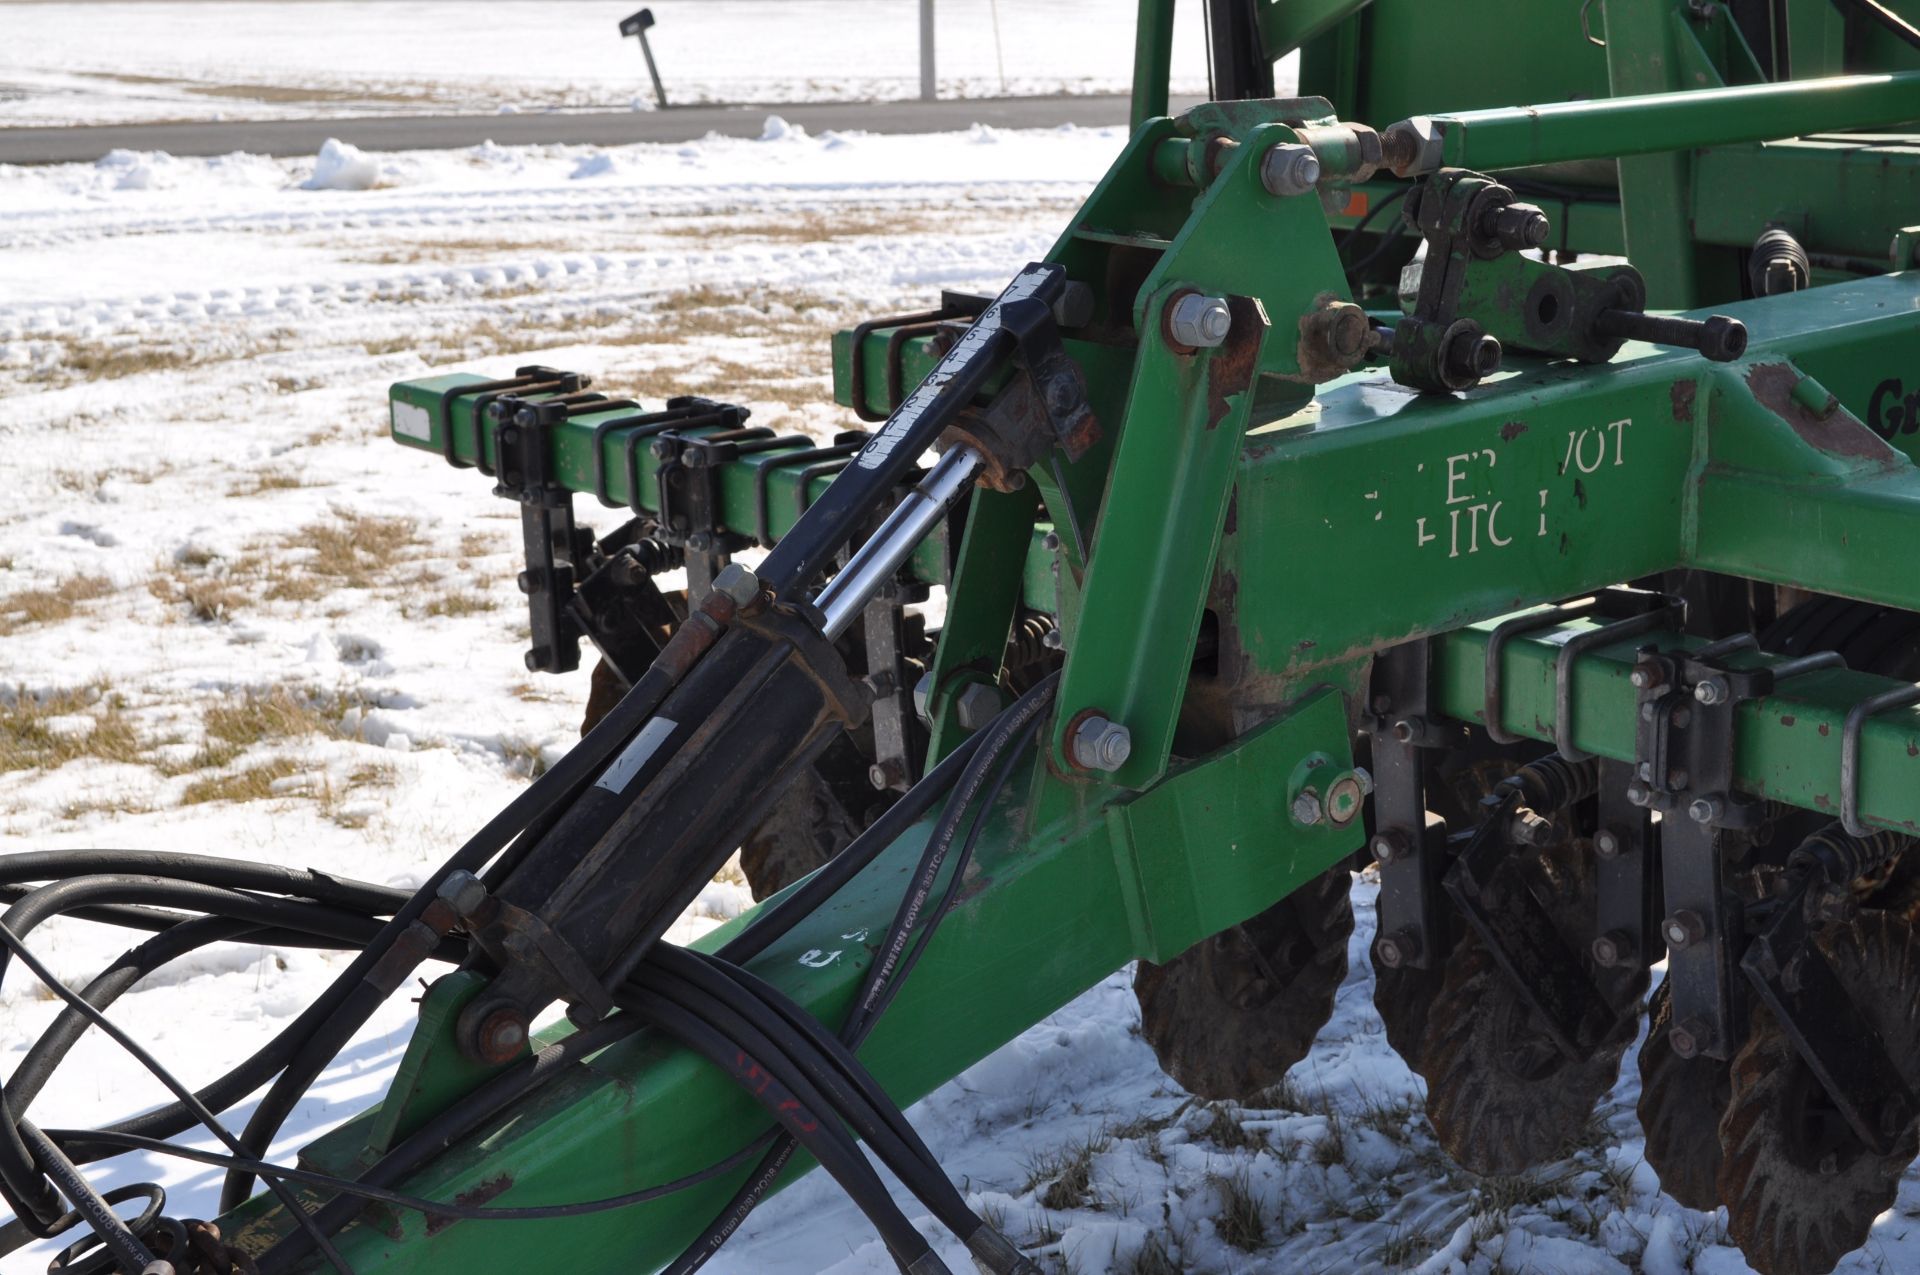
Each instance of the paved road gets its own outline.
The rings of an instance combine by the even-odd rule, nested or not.
[[[604,145],[692,140],[713,131],[732,136],[757,137],[772,112],[812,132],[861,129],[882,134],[960,130],[976,122],[1003,127],[1097,126],[1127,123],[1129,102],[1122,95],[1035,98],[989,98],[934,102],[832,103],[684,107],[665,111],[560,112],[473,116],[400,116],[244,122],[192,122],[33,128],[0,128],[0,164],[38,164],[94,161],[113,149],[164,151],[177,156],[209,156],[240,151],[278,156],[312,155],[330,136],[376,151],[463,148],[489,140],[502,144],[570,143]]]

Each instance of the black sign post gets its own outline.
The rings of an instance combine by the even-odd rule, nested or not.
[[[638,38],[660,108],[666,109],[669,105],[648,39],[647,33],[656,21],[650,10],[643,8],[619,23],[621,36],[634,36]]]

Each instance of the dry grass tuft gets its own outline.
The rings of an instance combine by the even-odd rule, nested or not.
[[[194,781],[187,786],[181,798],[181,805],[188,806],[217,801],[257,801],[273,796],[273,784],[299,773],[300,767],[290,759],[277,758],[249,766],[231,774],[212,776]]]
[[[115,763],[139,762],[143,747],[119,697],[110,694],[102,682],[81,687],[38,694],[18,686],[9,694],[0,692],[0,771],[55,769],[73,760],[92,759]]]
[[[113,582],[104,576],[82,575],[68,578],[50,588],[24,590],[0,596],[0,636],[31,625],[61,622],[71,618],[76,612],[80,603],[105,597],[114,592]]]
[[[1230,1174],[1214,1176],[1211,1181],[1220,1196],[1221,1208],[1214,1218],[1216,1229],[1222,1241],[1245,1252],[1255,1252],[1267,1244],[1266,1222],[1252,1188],[1250,1172],[1243,1166]]]
[[[265,592],[268,599],[306,601],[337,588],[371,589],[384,582],[407,558],[411,551],[425,543],[418,524],[409,518],[341,512],[332,521],[314,522],[283,541],[285,548],[306,552],[295,570],[281,570]]]

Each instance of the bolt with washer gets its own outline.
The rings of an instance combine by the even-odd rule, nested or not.
[[[1123,766],[1131,754],[1131,736],[1126,726],[1093,713],[1080,722],[1071,739],[1072,760],[1085,769],[1112,772]]]
[[[1270,148],[1263,157],[1260,172],[1262,184],[1269,193],[1277,197],[1289,197],[1303,194],[1314,188],[1320,178],[1322,170],[1318,155],[1306,145],[1280,143]]]
[[[1180,345],[1195,348],[1216,348],[1224,342],[1231,329],[1231,312],[1225,299],[1196,292],[1188,292],[1176,299],[1167,313],[1167,327],[1172,340]]]
[[[1325,814],[1320,794],[1314,788],[1306,788],[1296,795],[1290,805],[1290,813],[1296,822],[1305,826],[1315,826],[1323,821]]]

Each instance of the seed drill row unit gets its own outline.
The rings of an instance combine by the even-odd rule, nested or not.
[[[1867,1240],[1920,1138],[1920,540],[1920,137],[1890,131],[1920,116],[1920,6],[1859,0],[1207,0],[1214,101],[1168,116],[1172,0],[1142,0],[1132,137],[1049,252],[1000,291],[864,323],[833,342],[835,394],[865,426],[823,441],[750,425],[746,408],[695,397],[650,405],[593,392],[586,375],[535,365],[498,379],[443,374],[393,387],[393,439],[486,477],[523,515],[531,669],[563,674],[598,652],[585,738],[410,894],[272,866],[131,854],[12,854],[0,865],[8,951],[56,913],[154,931],[82,993],[6,1081],[0,1162],[7,1245],[72,1228],[64,1270],[694,1271],[770,1190],[818,1164],[852,1195],[905,1272],[947,1269],[890,1198],[856,1139],[993,1273],[1039,1269],[966,1204],[899,1110],[1130,961],[1146,1034],[1173,1080],[1206,1099],[1251,1099],[1304,1056],[1345,974],[1353,870],[1379,874],[1374,994],[1391,1044],[1426,1081],[1434,1132],[1465,1169],[1514,1175],[1559,1158],[1582,1133],[1639,1031],[1646,1155],[1674,1199],[1728,1210],[1732,1236],[1764,1275],[1816,1275]],[[138,976],[223,940],[357,949],[337,983],[267,1047],[169,1105],[103,1130],[40,1130],[28,1107],[63,1053]],[[263,1162],[276,1129],[370,1012],[441,960],[386,1100],[277,1168]],[[79,1166],[167,1141],[224,1114],[225,1214],[214,1223],[169,1217],[158,1186],[95,1194]],[[736,849],[762,905],[685,949],[658,940]],[[1297,47],[1305,97],[1273,98],[1272,61]],[[575,520],[579,503],[608,509],[600,535]]]

